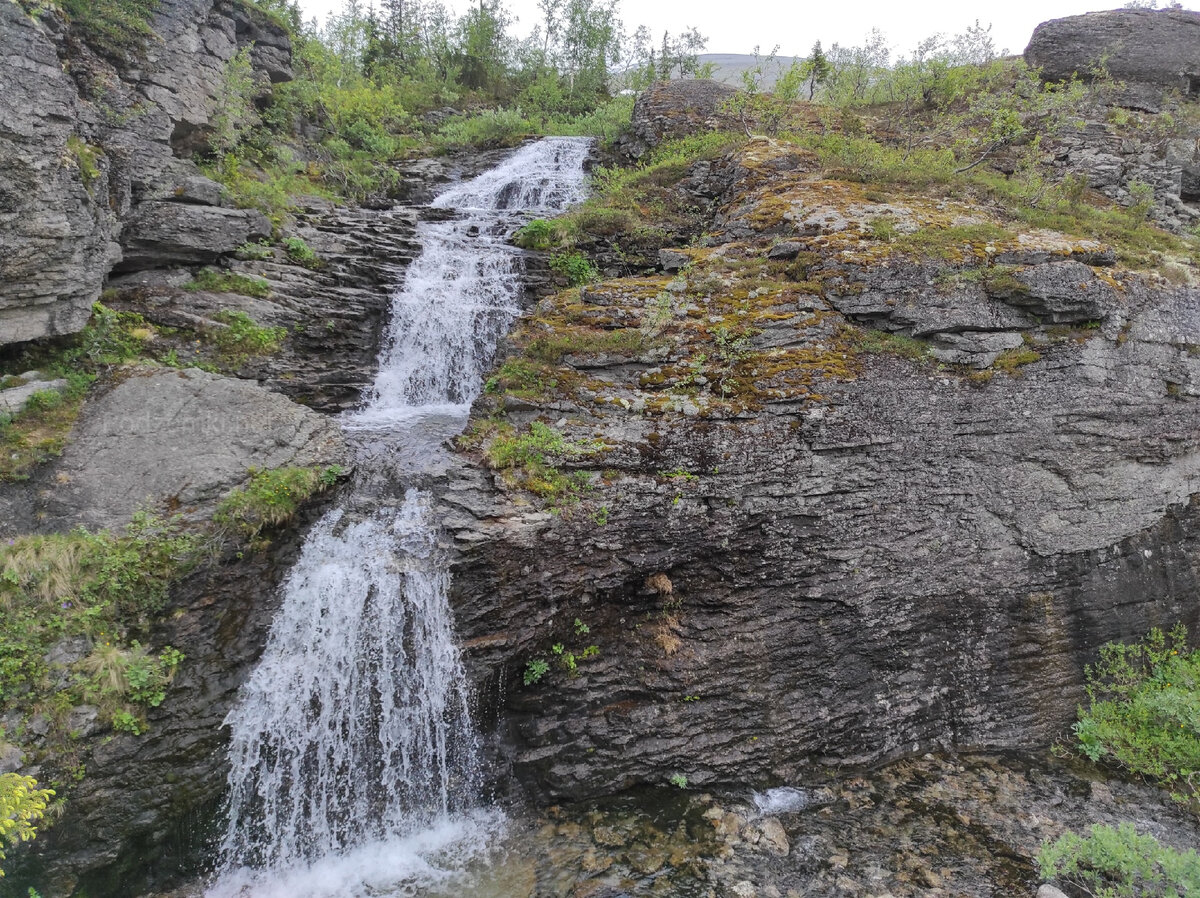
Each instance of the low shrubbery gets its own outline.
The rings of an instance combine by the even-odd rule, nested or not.
[[[1153,836],[1138,834],[1132,824],[1125,823],[1115,827],[1095,825],[1086,837],[1070,831],[1054,842],[1043,844],[1036,858],[1042,878],[1058,880],[1096,898],[1187,898],[1200,894],[1200,856],[1193,850],[1182,852],[1160,844]]]
[[[1110,643],[1102,647],[1099,664],[1087,668],[1087,705],[1080,708],[1075,730],[1080,750],[1091,759],[1151,779],[1168,789],[1172,797],[1200,812],[1200,650],[1188,650],[1185,630],[1181,624],[1166,635],[1156,628],[1140,643],[1129,645]]]

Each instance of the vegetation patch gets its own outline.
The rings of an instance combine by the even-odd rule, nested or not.
[[[312,497],[332,487],[345,473],[342,467],[334,465],[325,468],[292,466],[269,470],[252,470],[249,483],[233,491],[220,502],[214,515],[214,523],[223,531],[250,543],[258,539],[264,529],[279,527],[292,519],[302,504]]]
[[[563,473],[557,466],[564,460],[593,453],[604,447],[597,445],[585,445],[568,442],[561,432],[535,420],[525,432],[518,432],[507,426],[502,426],[484,446],[484,455],[489,465],[500,473],[508,487],[523,489],[558,505],[575,501],[581,493],[590,488],[592,478],[584,472]]]
[[[0,774],[0,864],[6,859],[6,848],[34,839],[39,822],[44,818],[50,801],[56,793],[52,790],[41,788],[34,778],[11,773]],[[0,866],[0,878],[4,877],[4,869]]]
[[[1167,635],[1154,628],[1142,642],[1130,645],[1110,642],[1101,648],[1099,664],[1087,667],[1087,705],[1079,709],[1075,732],[1080,750],[1090,759],[1153,780],[1167,789],[1172,797],[1200,814],[1200,650],[1188,650],[1186,629],[1180,624]]]
[[[1160,844],[1153,836],[1138,834],[1131,823],[1123,823],[1115,827],[1094,824],[1086,837],[1070,831],[1052,843],[1044,843],[1037,856],[1039,870],[1043,879],[1055,879],[1095,898],[1125,898],[1135,896],[1147,898],[1180,898],[1200,894],[1200,857],[1193,849],[1182,852]]]
[[[199,564],[206,547],[204,538],[177,518],[166,519],[141,511],[122,532],[75,530],[69,533],[23,536],[0,546],[0,703],[2,710],[46,714],[61,739],[70,736],[64,729],[67,710],[79,704],[93,704],[112,721],[118,713],[138,721],[139,732],[144,726],[141,709],[159,704],[165,695],[165,686],[183,656],[167,647],[154,655],[127,634],[142,628],[165,607],[170,583]],[[55,682],[47,656],[52,646],[64,640],[82,640],[88,652],[70,667],[68,679]]]
[[[211,268],[204,268],[198,273],[182,289],[191,292],[201,291],[231,293],[260,298],[264,298],[270,295],[270,286],[264,279],[243,275],[239,273]]]
[[[212,319],[226,326],[210,330],[207,335],[212,344],[216,346],[223,361],[230,365],[237,365],[255,356],[277,352],[288,331],[283,327],[265,327],[257,324],[247,313],[241,311],[225,310],[214,315]]]
[[[159,0],[56,0],[69,21],[89,45],[108,56],[121,61],[128,57],[139,57],[152,33],[150,23],[159,6]]]

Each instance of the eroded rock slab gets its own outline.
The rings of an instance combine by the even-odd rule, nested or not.
[[[165,502],[185,513],[205,514],[224,493],[246,481],[249,468],[329,465],[344,460],[341,433],[329,419],[250,382],[190,369],[138,370],[104,394],[88,403],[56,471],[56,482],[45,499],[48,516],[64,524],[82,523],[96,528],[123,525],[141,507],[159,508]]]

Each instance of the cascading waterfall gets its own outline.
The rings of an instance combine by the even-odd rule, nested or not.
[[[229,825],[222,846],[220,873],[208,898],[285,896],[291,898],[424,894],[430,885],[452,879],[488,844],[499,814],[480,807],[477,745],[468,710],[468,694],[447,602],[448,576],[426,494],[408,484],[435,469],[438,447],[447,434],[460,431],[499,341],[519,312],[520,256],[504,241],[524,218],[561,211],[583,196],[587,139],[555,138],[529,145],[480,177],[449,188],[432,205],[455,212],[448,220],[420,223],[417,234],[423,248],[393,299],[391,333],[366,407],[344,420],[346,432],[375,469],[385,459],[403,494],[391,503],[353,495],[314,526],[283,588],[283,600],[262,659],[226,722],[231,727]]]

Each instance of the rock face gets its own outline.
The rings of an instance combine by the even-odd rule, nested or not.
[[[162,0],[152,25],[156,36],[147,41],[141,60],[122,60],[122,70],[77,40],[53,12],[30,16],[13,1],[0,6],[0,81],[7,86],[0,98],[0,345],[75,332],[85,325],[105,277],[121,257],[119,242],[124,222],[140,202],[171,196],[183,185],[182,200],[220,202],[219,195],[187,189],[198,173],[181,155],[205,141],[220,106],[226,66],[241,49],[251,47],[251,60],[265,85],[290,78],[290,44],[286,33],[246,6],[227,0]],[[215,214],[187,213],[157,204],[133,214],[124,270],[159,264],[164,256],[180,251],[179,230],[211,228]],[[262,219],[231,211],[219,234],[227,239],[206,250],[192,243],[187,261],[207,261],[224,251],[235,233],[261,233]]]
[[[1055,81],[1065,80],[1076,74],[1087,79],[1102,59],[1109,74],[1118,80],[1180,91],[1186,95],[1200,95],[1200,13],[1188,10],[1166,9],[1161,10],[1120,9],[1049,20],[1037,27],[1024,53],[1027,63],[1042,69],[1044,79]]]
[[[74,133],[82,105],[75,85],[63,70],[49,35],[14,2],[0,4],[0,82],[5,86],[0,98],[0,344],[79,331],[88,319],[102,280],[120,254],[113,238],[113,217],[106,204],[107,178],[102,171],[85,177],[94,149]]]
[[[722,104],[737,93],[735,89],[715,81],[689,79],[685,80],[658,82],[639,94],[635,105],[631,135],[622,138],[622,148],[628,154],[636,158],[663,141],[711,130],[718,124],[729,123],[721,111]]]
[[[467,460],[442,490],[446,525],[460,554],[454,580],[460,627],[478,680],[504,683],[514,769],[532,789],[558,797],[601,794],[682,774],[695,786],[801,781],[814,763],[863,764],[928,749],[1015,748],[1049,744],[1073,718],[1086,664],[1102,642],[1200,618],[1193,596],[1200,581],[1200,292],[1111,268],[1112,252],[1093,241],[1040,232],[964,242],[933,261],[898,252],[854,222],[870,203],[855,184],[830,184],[789,147],[759,139],[711,170],[716,226],[685,273],[611,281],[585,289],[579,299],[547,298],[514,340],[514,352],[549,334],[640,334],[643,348],[571,353],[542,374],[542,392],[484,396],[478,416],[500,414],[518,430],[539,419],[578,448],[558,461],[591,481],[579,502],[554,515]],[[979,211],[914,198],[892,200],[892,213],[929,233],[978,220]],[[552,663],[544,682],[524,688],[520,672],[538,656]],[[775,241],[797,243],[791,263],[766,258]],[[573,673],[554,660],[558,643],[576,656]]]
[[[247,479],[247,470],[297,466],[326,466],[345,461],[345,449],[339,429],[327,418],[253,382],[207,373],[198,369],[138,370],[89,403],[56,470],[55,484],[44,498],[48,518],[95,528],[123,526],[140,507],[159,508],[167,498],[185,514],[195,514]]]

